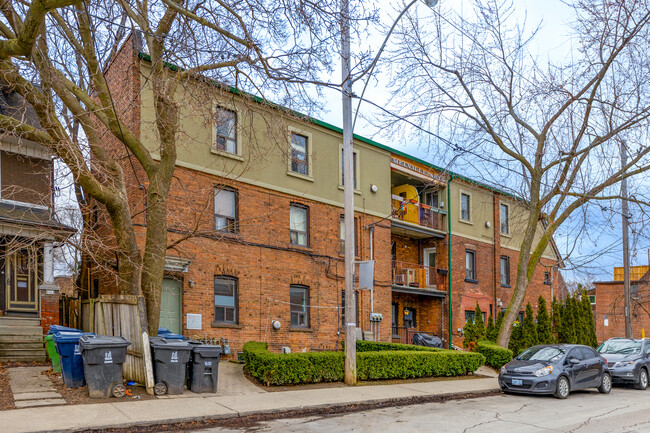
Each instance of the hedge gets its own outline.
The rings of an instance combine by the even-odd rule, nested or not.
[[[377,342],[361,340],[357,340],[356,344],[357,352],[384,351],[397,351],[401,350],[420,351],[440,351],[444,349],[423,346],[408,344],[393,343],[383,342]]]
[[[464,352],[426,348],[419,346],[404,345],[410,350],[396,349],[389,343],[361,344],[362,348],[357,355],[357,376],[361,380],[397,379],[438,376],[456,376],[475,371],[485,362],[485,357],[479,353]],[[269,386],[274,385],[342,381],[344,377],[344,352],[315,352],[280,354],[268,352],[266,343],[248,342],[243,348],[247,371],[254,377]],[[379,350],[367,351],[371,346]]]
[[[511,361],[513,357],[513,352],[510,350],[502,347],[492,342],[483,340],[478,342],[477,351],[485,356],[485,363],[490,366],[498,369],[505,364]]]

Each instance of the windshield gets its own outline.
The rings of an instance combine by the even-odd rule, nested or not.
[[[629,340],[609,340],[602,344],[597,350],[599,353],[606,354],[635,354],[641,352],[641,342],[637,341]]]
[[[537,360],[541,361],[554,362],[558,360],[565,354],[564,348],[543,346],[541,347],[532,347],[526,350],[519,355],[516,359],[521,360]]]

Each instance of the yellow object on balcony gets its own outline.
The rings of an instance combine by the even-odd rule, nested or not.
[[[406,184],[392,188],[393,201],[392,199],[394,211],[399,219],[416,224],[419,224],[419,197],[416,188],[411,185]],[[396,198],[401,197],[401,202]]]

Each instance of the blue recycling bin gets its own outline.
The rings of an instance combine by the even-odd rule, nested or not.
[[[77,388],[85,386],[83,363],[83,359],[79,347],[79,339],[84,335],[95,335],[92,333],[83,333],[80,331],[57,331],[52,334],[58,355],[59,353],[61,364],[61,369],[64,385],[69,388]]]
[[[81,330],[60,325],[50,325],[49,329],[48,334],[53,334],[56,332],[62,331],[71,332],[82,332]]]
[[[164,338],[172,340],[186,340],[186,337],[180,334],[173,333],[166,328],[159,328],[158,331],[158,337]]]

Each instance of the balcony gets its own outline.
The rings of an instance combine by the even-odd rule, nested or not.
[[[442,297],[446,296],[445,287],[447,270],[443,269],[395,260],[392,266],[392,281],[393,291],[406,293],[421,294],[425,294]]]
[[[417,198],[412,199],[408,199],[395,195],[391,195],[392,219],[399,229],[406,231],[410,229],[414,233],[404,233],[410,236],[414,236],[419,238],[430,237],[444,237],[445,233],[446,212],[419,202]]]

